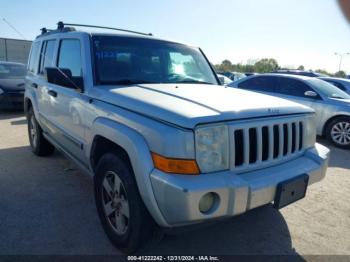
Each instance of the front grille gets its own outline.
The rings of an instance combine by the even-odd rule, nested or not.
[[[245,126],[242,128],[237,128],[233,131],[234,141],[234,167],[246,166],[264,162],[286,158],[300,152],[303,148],[303,138],[304,134],[303,129],[303,122],[298,120],[296,121],[280,121],[277,123],[252,127],[253,126]]]

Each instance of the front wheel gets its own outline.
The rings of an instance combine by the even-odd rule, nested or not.
[[[95,202],[102,225],[105,232],[112,243],[126,253],[133,253],[141,246],[149,241],[153,234],[156,228],[155,223],[146,208],[139,194],[133,172],[131,166],[125,158],[118,156],[118,152],[114,152],[103,155],[98,163],[94,180],[95,192]]]
[[[350,149],[350,117],[339,117],[329,123],[327,127],[326,132],[327,139],[335,145],[335,146],[346,149]]]

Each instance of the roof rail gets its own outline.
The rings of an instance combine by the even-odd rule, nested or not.
[[[57,23],[57,30],[59,31],[64,29],[66,25],[69,26],[86,27],[104,29],[106,29],[120,31],[124,32],[131,33],[148,36],[153,36],[153,34],[151,33],[144,33],[136,31],[124,29],[109,27],[92,25],[80,24],[69,23],[65,23],[61,21]]]

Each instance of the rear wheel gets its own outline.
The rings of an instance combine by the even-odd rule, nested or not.
[[[339,117],[329,123],[327,127],[326,132],[327,139],[331,142],[336,146],[341,148],[350,149],[350,117]]]
[[[32,108],[30,108],[27,115],[29,140],[31,147],[33,153],[39,156],[47,156],[53,153],[54,151],[54,146],[49,143],[45,138],[43,135],[43,132],[39,124],[36,119],[35,115]]]
[[[151,239],[157,227],[147,210],[140,196],[131,166],[126,158],[118,156],[118,152],[113,152],[103,155],[98,164],[94,180],[95,192],[95,201],[99,216],[104,230],[111,242],[125,253],[130,253],[134,252]]]

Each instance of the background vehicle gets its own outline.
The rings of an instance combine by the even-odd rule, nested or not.
[[[9,62],[0,62],[0,109],[23,109],[24,93],[25,87],[24,80],[26,73],[26,68],[24,64]]]
[[[296,75],[312,77],[327,77],[327,75],[315,72],[310,71],[294,70],[284,69],[280,69],[282,70],[278,70],[270,73],[287,74]]]
[[[248,77],[249,76],[256,75],[259,73],[249,72],[244,72],[244,74]]]
[[[232,83],[228,86],[269,94],[294,101],[310,107],[314,109],[316,113],[317,123],[317,134],[326,136],[332,142],[337,146],[350,149],[350,96],[335,86],[324,81],[316,78],[302,76],[283,74],[261,74],[263,75],[252,76]]]
[[[219,79],[221,84],[226,85],[234,81],[232,81],[232,80],[224,75],[220,74],[217,74],[217,75]]]
[[[95,200],[98,213],[104,230],[112,243],[126,252],[133,252],[141,245],[147,243],[159,226],[170,228],[241,214],[251,209],[273,202],[276,208],[281,208],[304,197],[308,186],[324,178],[328,164],[329,150],[315,142],[314,112],[309,108],[286,100],[222,86],[205,56],[200,49],[182,44],[159,39],[140,33],[131,35],[81,32],[60,23],[58,29],[43,33],[33,42],[26,80],[25,106],[28,123],[28,134],[33,153],[40,156],[50,155],[56,147],[63,152],[83,170],[94,178]]]
[[[321,79],[325,81],[334,85],[343,91],[349,94],[350,94],[350,79],[339,78],[333,77],[322,77],[318,78]]]
[[[236,81],[245,77],[246,77],[246,75],[242,73],[236,72],[221,72],[223,73],[219,73],[227,77],[233,81]]]

